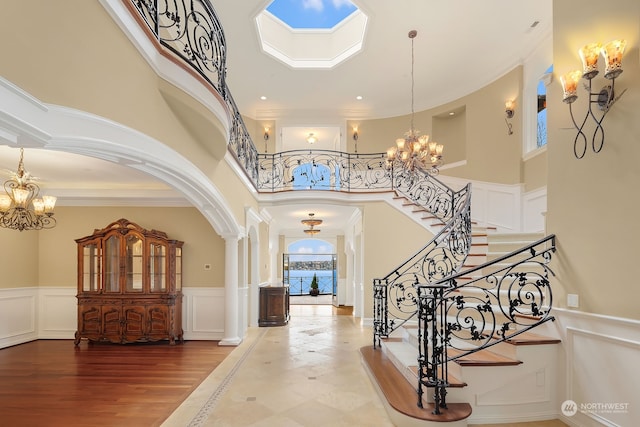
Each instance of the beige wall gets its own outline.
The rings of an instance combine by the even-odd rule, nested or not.
[[[525,192],[531,191],[543,187],[547,185],[547,151],[543,151],[533,157],[529,158],[523,162],[523,176],[522,181],[525,187]]]
[[[364,289],[364,317],[373,318],[373,293],[372,286],[374,278],[381,278],[388,274],[427,244],[434,236],[424,228],[413,221],[408,220],[405,214],[398,211],[384,202],[364,203],[363,218],[363,226],[364,244],[363,251],[364,273],[363,279]]]
[[[21,232],[0,227],[0,288],[32,287],[38,285],[39,269],[39,260],[40,254],[38,250],[38,232],[28,231]]]
[[[8,16],[29,17],[29,29],[25,28],[23,19],[12,19],[0,28],[0,49],[3,53],[3,59],[0,63],[0,75],[42,101],[77,109],[110,119],[151,136],[185,156],[220,187],[238,224],[245,224],[245,206],[256,206],[255,201],[247,189],[222,159],[227,150],[226,138],[219,122],[212,113],[190,96],[159,78],[98,1],[67,0],[63,3],[43,2],[38,5],[38,12],[24,2],[9,2],[4,9]]]
[[[453,163],[466,160],[468,151],[467,146],[468,142],[466,132],[466,109],[457,110],[453,116],[446,113],[432,118],[433,131],[431,136],[431,140],[439,143],[446,147],[446,157],[447,163]]]
[[[245,209],[251,207],[258,212],[258,204],[256,200],[248,190],[246,185],[225,160],[218,164],[212,177],[213,182],[220,191],[227,202],[234,216],[240,224],[245,224]]]
[[[225,152],[226,142],[224,134],[212,127],[206,142],[196,140],[198,133],[195,129],[186,130],[185,126],[198,123],[182,123],[185,116],[202,118],[202,114],[176,116],[174,110],[194,107],[192,101],[177,102],[180,97],[174,92],[169,100],[165,95],[169,87],[160,81],[155,73],[98,1],[66,0],[62,2],[39,2],[36,14],[27,2],[6,2],[3,6],[6,16],[29,17],[27,27],[24,19],[10,19],[0,29],[0,49],[4,58],[0,63],[0,75],[9,80],[42,101],[65,106],[97,114],[138,130],[159,140],[181,153],[204,170],[217,160],[213,153]]]
[[[264,137],[265,131],[265,127],[269,127],[269,138],[266,143],[267,153],[275,153],[275,146],[277,138],[276,127],[277,123],[273,120],[255,120],[244,115],[243,118],[246,127],[256,147],[257,151],[261,154],[265,153],[265,141]]]
[[[57,207],[56,211],[57,227],[48,230],[19,232],[12,230],[0,229],[1,242],[0,249],[0,269],[3,273],[0,287],[7,288],[30,286],[48,286],[75,287],[77,283],[77,247],[74,240],[91,234],[96,229],[100,229],[121,218],[125,218],[145,228],[163,231],[171,238],[184,241],[183,252],[184,287],[224,287],[224,267],[225,251],[224,240],[218,236],[204,217],[194,208],[173,208],[99,207]],[[204,264],[212,264],[211,270],[205,271]]]
[[[466,160],[467,165],[443,170],[442,174],[473,180],[510,184],[520,183],[522,176],[521,146],[522,136],[522,112],[517,110],[513,121],[513,135],[508,135],[505,119],[505,100],[510,99],[518,100],[522,98],[522,67],[517,67],[484,88],[455,101],[430,110],[416,112],[413,126],[423,134],[429,134],[432,140],[445,144],[444,161],[448,164]],[[384,152],[409,129],[410,115],[366,121],[347,121],[348,130],[357,123],[359,130],[358,152],[363,153],[377,153]],[[348,146],[351,151],[354,145],[353,141],[348,137]],[[455,112],[455,116],[448,116],[451,111]]]
[[[616,91],[628,90],[612,108],[603,123],[606,139],[602,152],[598,154],[588,151],[583,160],[574,159],[573,142],[576,132],[572,130],[568,108],[562,101],[561,86],[557,83],[551,86],[548,97],[549,117],[548,176],[548,208],[547,221],[548,231],[557,234],[559,250],[555,258],[554,266],[561,289],[554,302],[564,306],[566,293],[578,294],[580,298],[580,311],[636,319],[640,319],[637,301],[639,294],[634,267],[638,262],[638,243],[640,239],[638,186],[640,182],[640,115],[640,64],[638,50],[640,39],[640,2],[634,0],[590,1],[587,8],[582,0],[554,1],[554,67],[556,78],[569,71],[581,68],[577,50],[587,43],[598,41],[605,43],[621,37],[628,41],[628,52],[623,60],[624,72],[615,82]],[[583,89],[579,88],[579,98],[574,106],[574,112],[584,113],[588,97]],[[606,83],[601,72],[595,79],[597,91]],[[588,124],[588,132],[593,132],[593,125]]]

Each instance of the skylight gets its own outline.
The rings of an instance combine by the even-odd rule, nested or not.
[[[356,6],[348,0],[275,0],[265,9],[293,29],[328,29],[332,28],[342,21],[352,13],[357,10]]]
[[[256,24],[262,50],[266,53],[294,68],[331,68],[354,55],[362,49],[368,17],[348,0],[274,0],[256,16]]]

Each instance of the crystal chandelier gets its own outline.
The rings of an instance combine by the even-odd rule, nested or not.
[[[21,231],[26,230],[36,230],[52,228],[56,226],[56,221],[53,215],[53,211],[57,197],[49,196],[38,197],[40,190],[39,186],[32,181],[32,177],[24,168],[23,159],[24,151],[21,147],[18,169],[9,180],[4,183],[4,189],[6,194],[0,194],[0,227],[12,229]]]
[[[411,119],[409,131],[405,134],[404,138],[400,138],[396,140],[396,145],[387,150],[387,166],[389,168],[395,164],[399,164],[412,173],[418,170],[433,175],[438,175],[438,167],[443,164],[442,155],[443,149],[443,145],[429,140],[429,135],[421,135],[414,127],[414,39],[417,35],[417,30],[412,30],[407,34],[411,41]]]
[[[302,230],[307,234],[313,236],[316,234],[320,233],[321,230],[313,228],[316,226],[320,225],[323,221],[314,217],[316,215],[313,213],[308,213],[309,217],[310,218],[301,220],[301,223],[309,228]]]

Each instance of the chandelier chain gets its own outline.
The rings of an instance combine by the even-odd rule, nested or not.
[[[414,89],[415,85],[414,72],[414,42],[415,34],[410,32],[409,36],[411,39],[411,109],[410,130],[410,134],[413,135],[414,133],[414,117],[415,113],[414,108],[414,100],[415,98],[414,93],[415,93]]]
[[[417,35],[417,30],[410,30],[408,36],[411,40],[411,104],[410,127],[404,138],[398,138],[396,141],[396,146],[388,149],[386,164],[388,169],[393,168],[395,164],[412,174],[419,171],[432,175],[438,175],[438,167],[442,165],[442,157],[443,145],[429,140],[429,135],[421,135],[415,128],[415,58],[414,39]]]

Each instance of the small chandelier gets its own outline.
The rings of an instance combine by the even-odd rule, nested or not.
[[[414,127],[414,39],[417,35],[417,30],[412,30],[407,34],[411,41],[411,119],[409,131],[405,134],[404,138],[400,138],[396,140],[396,145],[387,150],[387,167],[390,168],[396,163],[400,164],[409,171],[413,173],[417,170],[433,175],[438,175],[438,167],[443,164],[442,156],[443,150],[443,145],[429,140],[429,135],[421,135]]]
[[[52,228],[56,226],[56,221],[53,215],[53,211],[57,197],[49,196],[44,196],[41,198],[37,198],[40,190],[39,186],[33,182],[30,173],[25,171],[23,161],[24,151],[21,147],[18,169],[9,180],[4,183],[5,194],[0,194],[0,227],[12,229],[21,231],[26,230],[36,230]]]
[[[313,228],[316,226],[320,225],[323,221],[320,219],[314,218],[315,214],[313,213],[308,213],[309,217],[310,218],[301,220],[301,223],[306,226],[310,228],[307,229],[303,229],[304,233],[314,236],[316,234],[320,233],[321,230]]]

